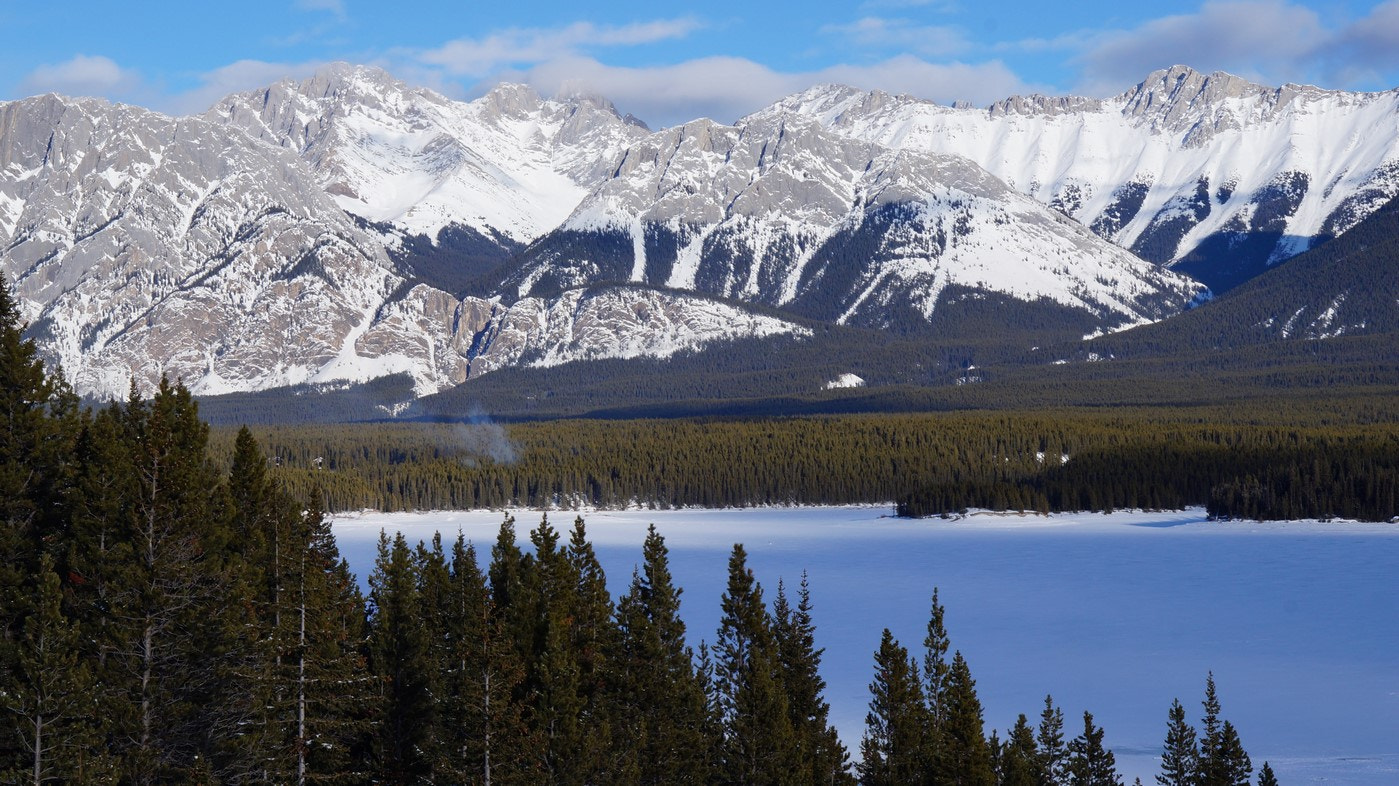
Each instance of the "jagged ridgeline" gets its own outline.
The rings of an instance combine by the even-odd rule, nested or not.
[[[351,385],[406,374],[418,398],[509,369],[621,358],[661,358],[779,335],[801,338],[812,322],[953,339],[1001,339],[1003,354],[1173,317],[1203,295],[1200,281],[1221,293],[1305,250],[1344,236],[1399,191],[1399,143],[1395,93],[1360,94],[1291,85],[1275,88],[1180,67],[1154,72],[1131,90],[1110,99],[1013,97],[981,110],[835,86],[813,87],[729,125],[700,120],[653,132],[597,96],[542,97],[522,85],[501,85],[473,102],[454,101],[365,67],[331,64],[309,78],[228,96],[203,116],[178,118],[96,100],[43,96],[0,104],[0,264],[16,283],[23,314],[47,359],[60,362],[80,394],[122,398],[132,377],[149,393],[164,373],[204,396],[306,385]],[[911,384],[946,382],[936,373]]]

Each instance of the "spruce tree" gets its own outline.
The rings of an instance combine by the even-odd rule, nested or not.
[[[60,582],[49,554],[42,555],[34,598],[26,603],[29,608],[15,649],[14,668],[0,673],[0,711],[4,711],[3,727],[25,755],[22,765],[0,774],[5,783],[97,782],[110,767],[102,752],[96,724],[97,706],[92,675],[87,663],[80,657],[79,630],[62,613]]]
[[[1162,772],[1156,776],[1156,782],[1162,786],[1193,786],[1198,769],[1198,757],[1196,733],[1193,727],[1186,721],[1185,710],[1178,700],[1174,700],[1169,712],[1167,732],[1163,748],[1161,763]]]
[[[1064,786],[1068,781],[1067,765],[1068,761],[1068,752],[1064,737],[1064,718],[1062,710],[1054,706],[1052,696],[1046,695],[1036,737],[1040,760],[1039,777],[1039,786]]]
[[[983,729],[982,709],[968,665],[960,652],[956,652],[946,678],[942,703],[943,719],[937,738],[939,743],[935,754],[934,765],[940,783],[974,786],[993,786],[995,779],[990,753]]]
[[[122,545],[109,550],[105,593],[111,622],[106,642],[110,667],[103,676],[123,699],[110,706],[114,747],[130,780],[140,783],[187,776],[210,765],[212,729],[224,720],[225,700],[238,681],[230,666],[241,655],[238,622],[251,604],[230,568],[231,534],[227,525],[227,506],[218,502],[223,487],[206,454],[208,427],[199,420],[195,403],[185,387],[162,381],[153,399],[143,402],[134,391],[120,414],[123,465],[111,471],[129,474],[128,496],[122,500],[121,527],[113,535]]]
[[[999,786],[1038,786],[1041,781],[1041,761],[1033,730],[1030,726],[1026,715],[1020,714],[1001,749],[997,771]]]
[[[369,641],[370,666],[379,683],[380,719],[376,735],[377,778],[391,784],[415,783],[431,777],[433,761],[429,756],[436,746],[437,707],[431,688],[431,669],[429,633],[422,619],[417,576],[412,555],[402,533],[396,533],[392,542],[381,532],[374,572],[369,579],[371,607]]]
[[[802,767],[808,769],[811,783],[854,783],[849,771],[848,756],[835,728],[829,724],[829,704],[824,700],[825,683],[819,672],[822,650],[815,647],[815,631],[808,578],[804,570],[799,588],[797,607],[791,608],[781,580],[773,606],[773,627],[788,701],[789,715],[795,737],[795,754]]]
[[[792,782],[795,777],[794,743],[784,687],[781,682],[780,663],[760,587],[746,565],[746,553],[740,543],[736,544],[730,557],[728,586],[721,600],[723,614],[716,641],[715,681],[722,714],[724,738],[721,754],[724,779],[732,782],[777,784]]]
[[[612,731],[615,742],[614,782],[659,786],[666,783],[701,784],[711,781],[713,764],[705,752],[713,749],[704,682],[695,669],[690,651],[685,644],[685,626],[679,615],[681,590],[673,585],[668,563],[668,550],[653,524],[649,529],[643,547],[643,567],[634,573],[629,590],[617,603],[616,620],[619,635],[609,667],[614,695]]]
[[[905,648],[900,645],[886,627],[875,655],[875,675],[870,687],[871,698],[861,750],[861,760],[857,767],[862,786],[902,786],[929,782],[932,774],[928,754],[928,717],[917,669]]]
[[[1278,786],[1278,781],[1269,763],[1265,761],[1259,773],[1257,786]]]
[[[1100,727],[1095,727],[1091,713],[1084,711],[1084,732],[1070,742],[1067,766],[1069,786],[1122,786],[1122,782],[1116,771],[1114,754],[1103,746],[1104,730]]]

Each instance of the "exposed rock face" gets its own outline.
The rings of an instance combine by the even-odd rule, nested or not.
[[[1291,85],[1268,88],[1225,73],[1203,74],[1181,65],[1155,72],[1134,88],[1112,99],[1013,97],[983,110],[947,108],[912,98],[833,87],[815,88],[779,102],[783,110],[805,114],[844,136],[897,148],[968,157],[1019,191],[1076,218],[1098,234],[1153,261],[1177,266],[1221,291],[1348,228],[1399,193],[1399,92],[1362,94]],[[1276,205],[1280,186],[1285,186],[1287,205]],[[1253,221],[1261,209],[1268,221]]]
[[[524,85],[502,85],[472,103],[454,101],[428,90],[411,88],[377,68],[333,64],[303,82],[285,81],[261,90],[229,96],[205,114],[206,119],[242,129],[261,139],[293,150],[310,166],[321,186],[347,211],[373,222],[388,222],[410,232],[435,237],[447,225],[467,226],[487,237],[497,234],[526,243],[561,222],[591,186],[611,171],[616,156],[626,144],[648,133],[637,121],[621,117],[606,100],[586,96],[547,101]]]
[[[780,320],[752,318],[733,309],[701,309],[711,320],[674,313],[692,300],[657,293],[617,296],[623,302],[640,297],[673,328],[635,319],[632,330],[661,329],[653,339],[628,334],[625,323],[608,339],[585,312],[555,316],[546,329],[526,333],[547,345],[511,348],[507,340],[477,363],[476,334],[495,328],[514,311],[474,298],[463,299],[405,280],[388,257],[381,235],[365,230],[342,209],[349,167],[343,150],[322,142],[345,127],[341,115],[420,118],[421,105],[453,108],[445,100],[420,90],[405,97],[364,69],[332,69],[296,88],[314,95],[332,95],[352,108],[312,118],[295,101],[266,103],[269,121],[296,130],[276,146],[206,117],[177,119],[129,106],[45,96],[0,105],[0,263],[17,290],[32,334],[80,392],[100,397],[124,397],[131,383],[148,392],[163,375],[184,380],[196,393],[216,393],[337,380],[361,381],[406,371],[422,394],[461,382],[468,375],[504,365],[495,357],[607,356],[608,351],[652,355],[746,333],[796,330]],[[567,112],[562,104],[549,105],[559,118],[550,145],[590,145],[585,114],[608,113],[614,127],[635,128],[595,101],[576,98]],[[526,91],[504,89],[489,95],[473,113],[504,126],[534,123],[510,112],[540,112],[540,100]],[[595,162],[577,150],[575,158],[560,154],[584,178]],[[584,339],[570,338],[571,318],[584,320]],[[428,145],[439,153],[454,148],[450,139]]]
[[[660,132],[626,150],[614,176],[593,191],[558,231],[536,243],[504,285],[508,294],[520,297],[547,295],[568,288],[612,281],[647,283],[783,307],[826,321],[886,326],[892,312],[914,312],[924,321],[930,319],[940,293],[951,284],[1008,294],[1027,301],[1043,298],[1092,313],[1106,330],[1162,317],[1183,308],[1200,290],[1200,285],[1131,256],[1011,188],[965,158],[890,148],[835,133],[805,114],[772,110],[730,127],[703,120]]]

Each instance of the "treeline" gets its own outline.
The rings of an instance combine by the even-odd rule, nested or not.
[[[298,495],[319,488],[331,510],[371,508],[386,510],[651,505],[659,507],[871,503],[894,501],[903,516],[939,515],[974,508],[1041,511],[1160,509],[1206,506],[1214,517],[1391,519],[1399,513],[1399,428],[1386,404],[1362,399],[1324,411],[1279,406],[1255,416],[1231,409],[1134,410],[833,416],[798,418],[577,421],[513,424],[378,424],[259,428],[280,481]],[[216,432],[214,450],[224,463],[231,454],[233,432]]]
[[[1205,505],[1211,518],[1273,520],[1310,518],[1388,521],[1399,515],[1399,435],[1388,433],[1289,433],[1281,443],[1269,438],[1281,435],[1249,430],[1237,441],[1206,438],[1191,442],[1150,441],[1087,449],[1067,463],[1017,478],[981,482],[935,483],[902,497],[896,506],[899,515],[922,516],[964,512],[970,507],[1042,511],[1110,511],[1123,508],[1172,509]]]
[[[187,390],[164,382],[154,396],[83,411],[59,377],[46,375],[31,343],[19,340],[13,301],[0,294],[0,709],[0,781],[18,783],[729,783],[864,783],[1109,784],[1120,782],[1089,715],[1082,736],[1060,747],[1053,730],[1063,722],[1048,700],[1046,743],[986,738],[969,666],[958,653],[950,659],[935,594],[923,677],[887,634],[877,657],[870,716],[856,772],[828,719],[810,594],[804,580],[793,598],[781,583],[770,605],[736,545],[713,647],[688,645],[663,540],[653,529],[646,539],[643,564],[616,602],[579,518],[566,544],[547,519],[529,533],[530,551],[518,547],[513,521],[505,519],[484,571],[471,545],[381,540],[368,598],[362,596],[317,505],[305,506],[276,482],[262,449],[246,429],[235,437],[226,472],[209,457],[208,430]],[[1188,745],[1192,785],[1236,784],[1249,777],[1248,761],[1208,704],[1203,735]]]

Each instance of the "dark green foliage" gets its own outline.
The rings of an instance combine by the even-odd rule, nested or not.
[[[960,652],[956,652],[949,670],[943,696],[943,717],[938,729],[934,766],[940,782],[970,786],[994,786],[996,780],[989,747],[983,731],[982,709],[968,665]]]
[[[1020,714],[1007,739],[1001,746],[997,759],[997,783],[1001,786],[1038,786],[1042,781],[1042,764],[1034,733],[1025,714]]]
[[[904,647],[900,646],[886,627],[875,655],[875,675],[870,687],[871,698],[861,750],[861,760],[857,768],[863,786],[900,786],[927,782],[932,772],[929,738],[930,726],[917,668]]]
[[[828,723],[829,707],[823,696],[826,684],[819,672],[822,649],[815,647],[815,630],[809,584],[803,571],[796,608],[791,608],[781,580],[773,607],[773,626],[795,742],[795,756],[804,776],[798,779],[821,784],[854,783],[848,771],[848,755],[834,728]]]
[[[381,533],[374,573],[370,577],[370,599],[371,606],[369,641],[370,668],[380,684],[377,700],[380,716],[376,737],[377,777],[384,782],[399,784],[413,783],[431,777],[437,730],[436,704],[434,694],[437,671],[432,660],[430,631],[422,615],[419,587],[412,553],[400,532],[391,541]]]
[[[1054,705],[1051,695],[1046,695],[1044,708],[1041,714],[1036,734],[1039,762],[1037,783],[1041,786],[1062,786],[1068,782],[1068,750],[1063,736],[1064,718],[1062,710]]]
[[[1278,786],[1278,782],[1276,777],[1271,768],[1269,763],[1265,761],[1260,771],[1257,786]]]
[[[710,782],[714,763],[709,753],[716,749],[702,674],[697,674],[690,650],[685,645],[685,626],[679,615],[680,589],[673,585],[664,540],[652,525],[643,546],[643,567],[634,573],[629,591],[619,600],[615,617],[619,634],[611,665],[615,707],[612,729],[617,750],[614,780],[651,786],[670,783],[699,784]]]
[[[1084,712],[1084,732],[1068,744],[1069,753],[1067,763],[1067,786],[1121,786],[1121,780],[1115,770],[1115,755],[1103,746],[1104,729],[1094,726],[1092,713]]]
[[[790,783],[796,774],[795,738],[782,679],[780,658],[760,587],[746,563],[746,551],[737,543],[730,557],[728,586],[721,600],[723,614],[715,645],[715,683],[724,731],[720,754],[721,777],[727,781],[742,783]]]
[[[1183,706],[1177,700],[1172,703],[1169,713],[1167,730],[1161,760],[1161,773],[1156,776],[1156,782],[1162,786],[1192,786],[1198,769],[1198,752],[1196,746],[1197,741],[1195,729],[1187,722]]]

